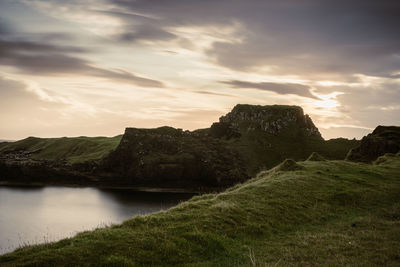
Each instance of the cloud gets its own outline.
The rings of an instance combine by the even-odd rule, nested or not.
[[[142,86],[163,87],[161,82],[126,71],[131,62],[139,63],[132,70],[153,73],[166,78],[178,88],[191,87],[187,94],[176,94],[182,105],[192,106],[200,98],[206,99],[207,108],[214,109],[228,103],[234,105],[235,97],[227,98],[224,91],[205,89],[226,87],[237,88],[252,88],[256,90],[233,90],[238,95],[250,103],[267,104],[295,102],[312,112],[327,127],[336,127],[338,132],[350,125],[359,127],[374,128],[378,123],[399,124],[399,105],[400,49],[400,2],[396,0],[377,1],[373,0],[327,0],[322,2],[315,0],[256,0],[252,1],[232,0],[199,1],[195,0],[70,0],[21,0],[24,12],[26,7],[34,8],[35,12],[25,11],[33,17],[14,16],[12,26],[26,31],[11,37],[2,31],[12,29],[0,23],[0,65],[11,67],[22,73],[44,76],[71,76],[75,78],[79,75],[98,77],[118,82],[138,84]],[[159,96],[162,90],[144,90],[158,92],[145,99],[160,99],[157,103],[144,103],[140,113],[159,105],[166,105],[171,109],[177,106]],[[124,85],[120,85],[126,104],[127,113],[140,90],[135,90],[128,101]],[[73,34],[74,39],[48,35],[54,29]],[[42,86],[54,89],[55,78],[46,85],[46,79],[39,79]],[[4,13],[14,10],[6,0],[1,9]],[[196,75],[176,76],[186,71],[190,73],[201,72],[201,77]],[[120,107],[121,96],[115,98],[114,107]],[[269,91],[280,95],[260,94],[257,90]],[[99,84],[91,86],[94,95],[98,93]],[[124,67],[115,69],[107,68],[107,64]],[[36,22],[28,30],[27,20]],[[271,83],[258,81],[288,81],[280,83]],[[76,43],[87,45],[87,48],[76,47]],[[99,86],[110,86],[108,82]],[[110,91],[117,87],[111,85]],[[12,14],[5,17],[10,19]]]
[[[207,95],[219,96],[228,97],[236,97],[233,95],[218,93],[210,91],[194,91],[195,93]]]
[[[228,81],[221,81],[221,83],[229,85],[233,88],[248,88],[274,92],[278,94],[286,95],[287,94],[297,95],[299,96],[311,98],[318,99],[316,96],[310,93],[310,87],[306,85],[293,83],[283,83],[261,82],[253,82],[234,80]]]
[[[234,33],[241,41],[237,42],[218,40],[206,51],[206,55],[217,64],[231,69],[243,71],[257,71],[257,68],[266,67],[274,74],[295,75],[308,75],[312,77],[344,77],[359,73],[385,77],[399,77],[395,73],[400,70],[400,33],[397,29],[400,25],[400,3],[394,0],[385,1],[361,0],[351,2],[342,0],[336,1],[330,0],[322,2],[313,0],[297,1],[292,0],[280,1],[229,1],[225,0],[209,1],[171,0],[167,1],[123,0],[110,0],[108,1],[120,9],[147,15],[155,19],[159,23],[140,21],[141,27],[146,28],[145,23],[152,23],[148,38],[164,38],[165,28],[198,26],[202,27],[224,25],[232,25],[234,21],[242,25],[242,30]],[[122,21],[131,22],[133,18],[118,16]]]
[[[15,99],[21,98],[30,93],[27,92],[25,88],[26,88],[25,84],[21,82],[4,78],[0,76],[0,95],[2,100],[5,100],[4,103],[8,103],[10,100]]]
[[[388,79],[380,84],[373,85],[371,86],[346,88],[346,87],[333,88],[333,90],[339,89],[345,93],[336,97],[341,106],[340,108],[342,113],[345,114],[354,121],[358,121],[362,125],[373,128],[380,124],[387,125],[391,124],[400,125],[400,105],[399,101],[400,97],[400,82],[393,82]]]
[[[10,26],[1,16],[0,18],[0,34],[6,34],[10,32]]]
[[[0,76],[0,98],[1,100],[0,111],[2,115],[2,125],[18,124],[22,120],[26,118],[31,118],[37,116],[38,120],[42,116],[44,116],[44,109],[58,109],[66,105],[65,103],[54,101],[50,101],[45,99],[37,93],[29,89],[25,83]],[[7,126],[2,128],[8,128]],[[18,127],[24,126],[22,125]]]
[[[279,75],[306,75],[311,78],[320,79],[349,79],[355,74],[359,74],[395,78],[399,77],[400,65],[400,33],[397,29],[400,25],[400,3],[396,0],[379,1],[371,0],[327,0],[322,3],[315,0],[256,1],[222,0],[213,1],[181,0],[151,1],[139,0],[69,1],[52,1],[36,0],[29,3],[50,13],[55,12],[59,16],[63,14],[71,19],[78,17],[90,22],[97,28],[111,28],[105,32],[119,42],[142,42],[171,41],[175,45],[182,43],[176,40],[196,43],[195,37],[188,35],[178,30],[182,28],[202,28],[200,35],[210,35],[215,37],[210,46],[204,51],[209,60],[224,67],[245,72],[257,72],[261,68],[267,69],[270,74]],[[214,31],[234,25],[242,25],[234,31],[224,36]],[[109,20],[114,23],[103,24]]]
[[[152,25],[133,25],[129,27],[125,27],[125,32],[119,35],[118,39],[125,42],[150,41],[164,41],[173,39],[177,37],[176,35],[169,32],[160,27]]]
[[[81,54],[88,51],[79,47],[69,46],[63,46],[25,41],[20,41],[0,39],[0,65],[9,66],[13,67],[24,73],[35,75],[49,76],[56,75],[83,75],[100,77],[116,81],[126,82],[130,82],[137,85],[145,87],[164,87],[163,83],[156,80],[138,76],[138,75],[122,70],[107,69],[95,66],[89,61],[71,54]]]

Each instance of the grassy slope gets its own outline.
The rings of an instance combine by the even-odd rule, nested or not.
[[[360,142],[356,140],[349,140],[341,138],[328,140],[320,140],[316,138],[300,139],[294,139],[290,135],[290,129],[288,135],[284,133],[278,136],[276,136],[259,131],[247,133],[239,139],[228,140],[232,147],[236,148],[244,158],[249,171],[250,176],[252,176],[259,172],[260,170],[270,168],[287,158],[292,158],[296,160],[304,160],[313,152],[317,152],[328,159],[345,159],[347,153],[350,149],[358,146]]]
[[[8,143],[0,143],[0,151],[13,150],[24,150],[29,152],[40,151],[31,155],[34,159],[57,160],[64,159],[71,163],[77,163],[89,160],[96,160],[100,159],[113,149],[117,147],[123,135],[113,137],[79,137],[69,138],[65,137],[61,138],[42,138],[30,137],[19,141]]]
[[[168,211],[142,217],[135,217],[119,225],[80,234],[73,238],[63,240],[57,243],[23,248],[12,253],[0,257],[0,265],[5,266],[19,264],[44,266],[70,265],[118,266],[143,265],[175,265],[200,266],[221,265],[225,266],[264,265],[278,266],[297,265],[311,266],[322,265],[398,265],[400,258],[400,156],[388,156],[377,165],[369,165],[342,161],[300,162],[305,170],[291,171],[280,171],[272,170],[260,173],[257,177],[219,194],[210,194],[196,197]]]

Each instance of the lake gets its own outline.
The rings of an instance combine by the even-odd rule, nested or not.
[[[79,232],[121,222],[133,216],[147,214],[170,208],[190,198],[194,194],[139,192],[128,190],[108,190],[93,188],[47,187],[14,187],[0,186],[0,254],[7,253],[21,246],[54,241],[73,236]]]

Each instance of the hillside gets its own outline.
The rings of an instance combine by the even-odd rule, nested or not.
[[[227,266],[314,266],[318,265],[337,266],[349,265],[360,266],[398,266],[400,250],[400,153],[396,155],[384,155],[376,165],[344,161],[310,160],[299,162],[288,160],[275,168],[262,172],[254,178],[218,194],[211,194],[195,197],[165,212],[132,218],[119,225],[80,234],[75,237],[55,243],[23,248],[0,257],[0,266],[79,266],[83,265],[104,266],[146,266],[150,265]]]
[[[78,163],[93,160],[98,160],[102,158],[119,144],[122,137],[122,134],[114,137],[79,137],[69,138],[65,137],[61,138],[41,138],[31,137],[18,141],[14,142],[0,143],[0,153],[5,154],[13,152],[20,152],[23,154],[31,155],[30,158],[34,160],[64,160],[70,163]]]
[[[201,192],[210,192],[219,191],[247,179],[262,170],[274,166],[286,158],[292,158],[296,160],[304,160],[314,151],[329,159],[344,159],[349,150],[359,145],[359,141],[340,138],[326,141],[322,137],[309,116],[305,115],[301,107],[277,105],[267,106],[245,105],[239,104],[209,128],[192,131],[186,131],[169,127],[150,129],[126,128],[124,135],[111,138],[89,138],[85,137],[48,139],[36,138],[31,137],[17,142],[0,144],[0,182],[19,184],[48,184],[79,185],[114,187],[144,187],[161,188],[165,190],[185,190]]]

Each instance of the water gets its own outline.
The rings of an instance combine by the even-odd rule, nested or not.
[[[78,232],[121,222],[135,215],[146,214],[166,209],[176,205],[180,202],[188,199],[193,195],[187,194],[159,193],[147,193],[128,190],[104,190],[93,188],[44,187],[10,187],[0,186],[0,255],[22,246],[54,241],[64,238],[73,236]]]

